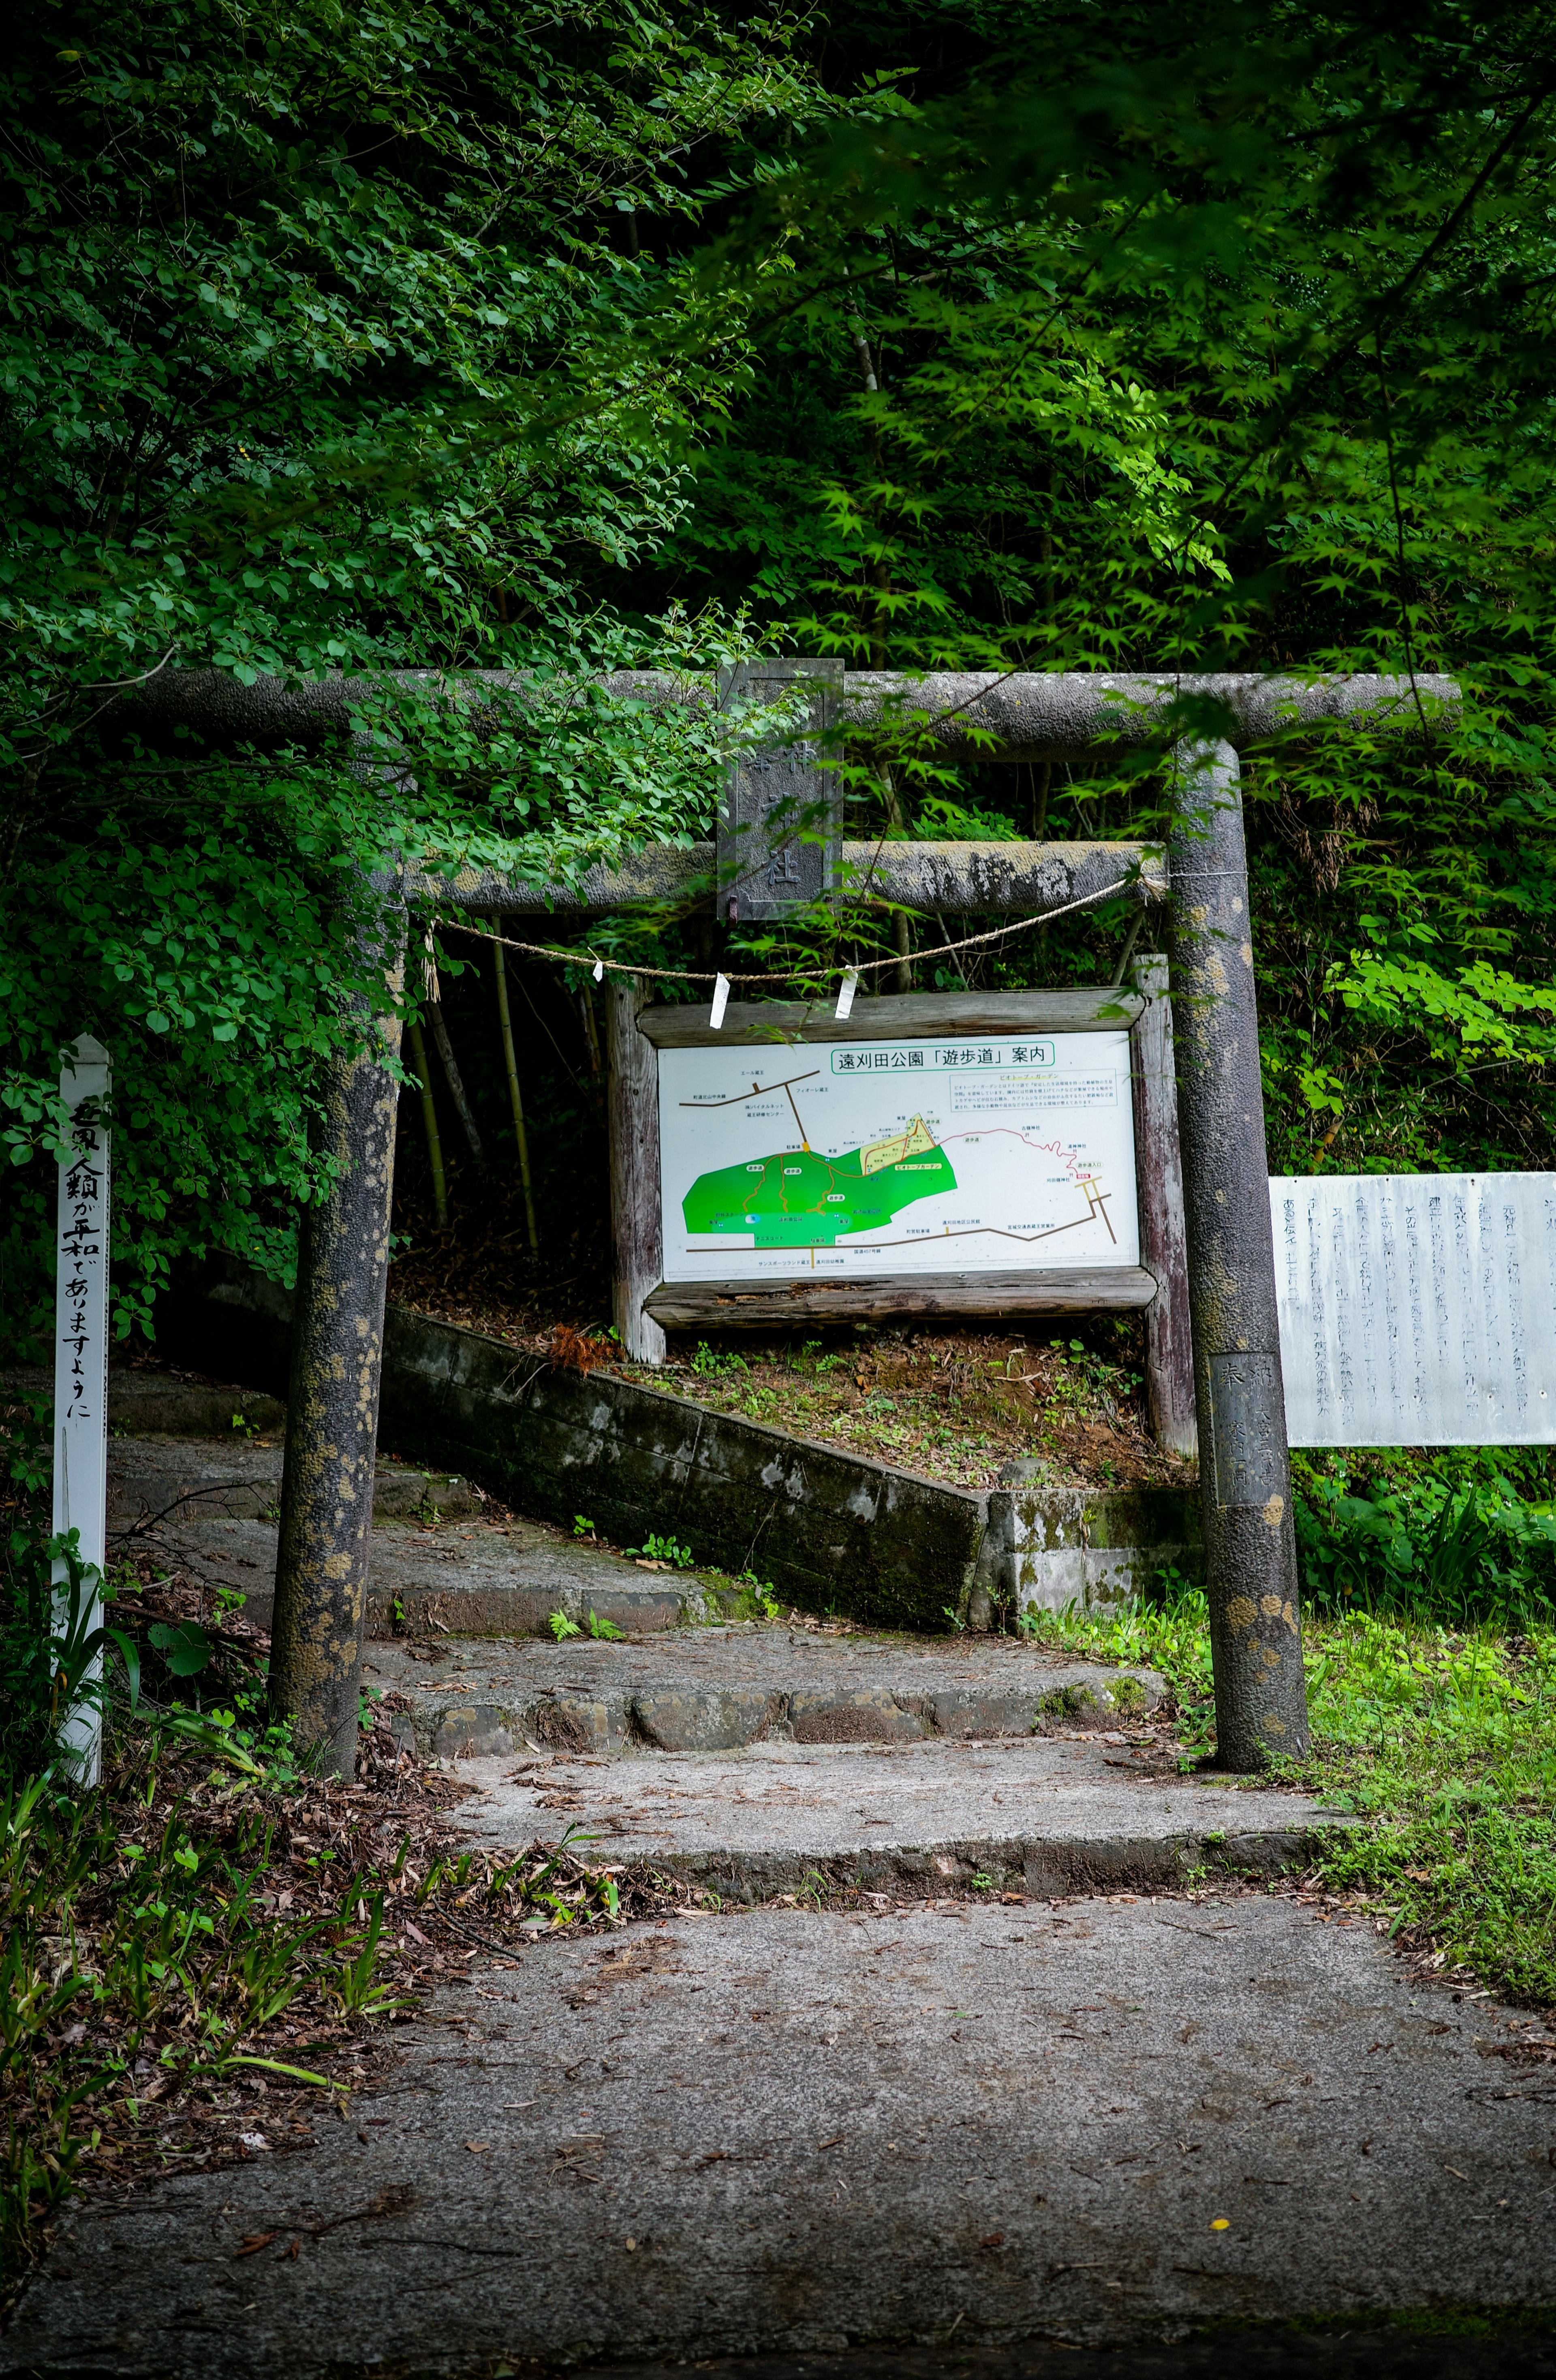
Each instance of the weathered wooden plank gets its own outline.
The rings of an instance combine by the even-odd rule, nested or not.
[[[1134,984],[1147,1002],[1132,1030],[1132,1070],[1141,1259],[1161,1286],[1146,1315],[1146,1389],[1149,1425],[1159,1445],[1187,1458],[1197,1455],[1197,1439],[1189,1312],[1182,1172],[1179,1147],[1172,1014],[1168,992],[1168,961],[1162,954],[1137,956],[1133,968]]]
[[[1160,845],[1134,843],[844,843],[841,900],[897,905],[943,917],[977,913],[1031,915],[1079,902],[1091,905],[1123,896],[1153,901],[1166,898],[1166,873]],[[573,921],[622,907],[656,906],[707,910],[713,901],[717,874],[714,844],[699,843],[683,846],[651,845],[615,867],[590,868],[577,885],[529,883],[468,868],[448,879],[430,872],[409,880],[410,896],[447,907]]]
[[[1052,1269],[1039,1272],[868,1277],[829,1282],[808,1273],[783,1282],[660,1284],[646,1300],[646,1310],[662,1328],[678,1330],[782,1330],[804,1324],[885,1320],[905,1317],[1016,1316],[1148,1306],[1157,1293],[1157,1279],[1144,1269]]]
[[[948,993],[886,995],[856,999],[850,1016],[840,1021],[825,1002],[730,1002],[720,1029],[711,1029],[708,1006],[653,1006],[639,1012],[637,1029],[658,1048],[718,1047],[803,1040],[804,1044],[958,1038],[986,1034],[1123,1031],[1131,1027],[1145,1003],[1133,990],[1087,988],[1006,993]]]
[[[663,1361],[665,1343],[663,1327],[644,1311],[645,1297],[663,1276],[658,1064],[655,1050],[638,1029],[638,987],[630,980],[609,982],[605,993],[608,1062],[607,1110],[614,1264],[613,1295],[614,1319],[625,1350],[638,1360],[656,1365]]]

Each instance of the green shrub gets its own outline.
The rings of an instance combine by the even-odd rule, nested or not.
[[[1359,1610],[1462,1629],[1489,1624],[1511,1633],[1556,1621],[1556,1514],[1526,1500],[1503,1474],[1459,1479],[1429,1468],[1399,1488],[1378,1476],[1354,1494],[1347,1473],[1310,1474],[1295,1490],[1295,1514],[1305,1600],[1314,1610],[1339,1615]]]

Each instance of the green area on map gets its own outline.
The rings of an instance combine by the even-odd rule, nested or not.
[[[953,1167],[918,1116],[905,1131],[835,1157],[824,1157],[806,1148],[734,1165],[700,1175],[682,1200],[686,1224],[690,1232],[752,1234],[757,1247],[831,1245],[839,1236],[880,1229],[913,1202],[958,1187]]]

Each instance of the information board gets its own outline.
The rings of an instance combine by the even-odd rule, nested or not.
[[[1556,1439],[1556,1174],[1509,1174],[1272,1178],[1270,1184],[1288,1442],[1300,1447],[1545,1444]]]
[[[667,1048],[659,1050],[663,1266],[666,1282],[760,1280],[808,1270],[848,1277],[1139,1265],[1129,1038],[1127,1031],[836,1043]]]

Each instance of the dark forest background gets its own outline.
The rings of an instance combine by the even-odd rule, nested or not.
[[[310,1136],[322,1060],[391,997],[357,957],[373,869],[405,857],[567,877],[650,840],[705,836],[732,722],[692,724],[599,690],[613,666],[704,672],[751,652],[839,655],[858,668],[1453,671],[1466,690],[1462,718],[1275,739],[1246,768],[1271,1164],[1289,1172],[1548,1167],[1551,1158],[1551,115],[1556,48],[1538,9],[1246,6],[1100,7],[1039,0],[753,13],[677,4],[343,7],[66,0],[18,29],[2,71],[6,507],[0,600],[10,651],[0,712],[0,1110],[11,1160],[0,1228],[0,1298],[19,1349],[48,1296],[59,1042],[92,1030],[115,1055],[116,1278],[124,1327],[145,1325],[176,1262],[224,1251],[286,1274],[298,1208],[322,1178]],[[432,1064],[454,1220],[440,1241],[415,1086],[402,1102],[401,1230],[563,1303],[604,1256],[603,1110],[589,969],[515,957],[510,985],[543,1245],[529,1258],[489,959],[433,930],[444,1012],[484,1145],[478,1167]],[[390,797],[344,741],[231,753],[151,730],[136,684],[190,667],[286,674],[514,668],[530,689],[487,737],[422,687],[364,694],[358,731],[412,763]],[[849,826],[862,835],[1138,837],[1161,822],[1161,764],[937,769],[907,737],[848,763]],[[663,966],[820,965],[833,946],[819,919],[767,939],[665,915],[609,921],[591,941]],[[1105,911],[966,958],[966,980],[998,988],[1111,975],[1127,920]],[[910,964],[920,989],[960,985],[933,920],[915,921]],[[851,949],[890,948],[890,921],[857,919]]]

